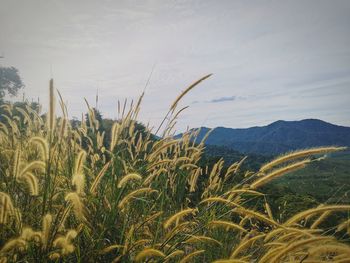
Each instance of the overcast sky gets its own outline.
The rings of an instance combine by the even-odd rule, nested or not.
[[[116,118],[117,99],[136,99],[141,93],[153,68],[153,73],[147,88],[141,116],[142,121],[157,126],[176,96],[194,81],[209,73],[215,74],[188,94],[180,104],[190,106],[180,119],[177,130],[184,130],[187,125],[191,127],[206,126],[246,127],[266,124],[278,120],[298,120],[308,118],[319,118],[336,124],[350,126],[350,1],[327,0],[255,1],[202,1],[155,1],[106,1],[0,0],[0,52],[6,56],[0,60],[1,65],[12,65],[19,69],[25,83],[25,96],[47,104],[48,80],[53,75],[57,87],[67,102],[71,117],[80,115],[85,109],[84,96],[93,105],[97,88],[99,93],[99,108],[105,117]]]

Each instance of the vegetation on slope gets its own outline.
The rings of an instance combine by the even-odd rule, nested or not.
[[[350,153],[347,152],[343,154],[335,154],[319,162],[315,162],[301,170],[279,179],[275,181],[275,184],[282,185],[294,190],[295,193],[300,194],[307,194],[313,197],[317,200],[321,202],[344,203],[350,203],[350,179]]]
[[[258,127],[254,127],[243,129],[237,129],[218,127],[214,129],[206,140],[206,144],[211,145],[224,146],[246,154],[250,154],[273,155],[280,154],[294,150],[326,145],[343,146],[350,146],[350,127],[345,127],[336,125],[315,119],[307,119],[300,121],[276,121],[266,126]],[[202,127],[198,137],[199,141],[208,132],[208,128]]]

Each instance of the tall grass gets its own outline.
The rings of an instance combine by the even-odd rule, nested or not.
[[[322,229],[323,223],[330,214],[350,210],[350,205],[327,205],[304,211],[284,221],[279,221],[258,189],[274,179],[316,160],[311,155],[338,151],[344,148],[326,147],[306,150],[282,156],[263,166],[259,172],[249,174],[242,183],[233,184],[231,179],[237,175],[242,162],[234,163],[225,171],[222,159],[212,167],[200,167],[199,162],[204,150],[204,142],[194,143],[197,132],[187,132],[179,139],[174,139],[171,135],[174,122],[182,110],[176,112],[176,106],[188,89],[173,103],[167,116],[170,120],[165,128],[164,137],[155,140],[149,130],[141,131],[135,128],[142,97],[136,104],[129,107],[124,103],[122,117],[113,124],[110,138],[106,138],[92,109],[88,106],[88,121],[82,121],[79,127],[73,127],[67,119],[66,108],[61,97],[60,102],[63,117],[55,118],[55,101],[53,81],[50,81],[49,113],[44,116],[28,104],[20,108],[8,103],[1,106],[4,113],[0,120],[0,262],[213,262],[322,262],[326,261],[345,262],[350,256],[350,248],[348,244],[349,220],[341,222],[332,229]],[[260,199],[264,202],[254,202]]]

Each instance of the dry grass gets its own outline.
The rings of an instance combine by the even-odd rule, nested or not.
[[[194,143],[195,133],[185,133],[182,138],[175,140],[170,136],[174,122],[170,121],[165,128],[167,136],[155,141],[148,130],[142,132],[135,127],[142,97],[136,104],[118,106],[122,118],[113,125],[110,138],[106,138],[92,108],[88,108],[88,122],[83,119],[79,127],[73,128],[67,118],[67,111],[62,99],[60,103],[64,118],[56,118],[53,81],[51,81],[49,111],[45,116],[28,105],[16,107],[10,104],[1,105],[3,114],[0,124],[0,262],[209,262],[289,262],[344,261],[349,255],[350,248],[344,240],[348,239],[349,219],[333,227],[339,231],[338,239],[321,226],[331,214],[350,210],[348,205],[325,205],[299,213],[283,222],[277,221],[278,214],[272,212],[262,193],[253,190],[278,177],[307,165],[313,159],[299,160],[317,154],[336,151],[344,148],[325,147],[300,151],[279,158],[265,165],[256,174],[249,173],[242,184],[232,185],[230,177],[236,174],[243,161],[233,164],[226,170],[222,159],[212,167],[200,167],[199,162],[204,149],[204,142]],[[182,97],[208,75],[193,84],[178,97],[170,109],[175,120],[179,114],[173,111]],[[261,200],[262,206],[251,204],[252,197]]]

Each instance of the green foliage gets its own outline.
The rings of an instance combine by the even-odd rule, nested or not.
[[[202,160],[203,164],[207,164],[214,163],[222,157],[227,165],[241,160],[245,157],[248,157],[242,165],[242,169],[245,170],[255,171],[259,169],[261,165],[272,159],[272,156],[267,156],[255,154],[251,154],[245,155],[226,146],[210,145],[206,145]]]
[[[303,170],[297,171],[279,179],[274,182],[275,185],[281,185],[293,190],[294,193],[300,195],[307,195],[311,196],[319,202],[338,203],[348,203],[350,200],[350,161],[350,152],[340,153],[334,154],[327,158],[318,162],[315,162],[306,167]]]
[[[17,69],[13,67],[0,67],[0,100],[4,97],[6,93],[12,96],[13,96],[17,95],[18,91],[24,87],[24,85]]]

